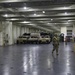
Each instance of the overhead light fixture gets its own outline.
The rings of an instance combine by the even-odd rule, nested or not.
[[[24,3],[24,7],[22,8],[27,9],[26,4],[27,3]]]
[[[45,11],[42,12],[45,13]]]
[[[36,13],[34,13],[34,16],[36,16]]]
[[[69,23],[71,20],[68,20]]]
[[[26,25],[37,26],[34,24],[28,24]]]
[[[18,19],[12,18],[14,19],[5,19],[8,20],[15,21],[16,20],[20,20]]]
[[[53,20],[52,18],[51,21]]]
[[[63,8],[66,9],[68,8],[64,6]]]
[[[27,7],[24,7],[24,9],[27,9]]]
[[[22,23],[30,23],[26,21],[25,21]]]
[[[8,17],[8,15],[6,14],[3,16]]]
[[[14,21],[15,20],[20,20],[18,19],[14,19],[14,18],[10,20]]]
[[[25,21],[23,22],[19,22],[22,23],[31,23],[26,21]]]
[[[67,12],[65,12],[65,15],[67,15]]]

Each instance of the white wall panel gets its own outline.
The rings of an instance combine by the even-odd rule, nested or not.
[[[12,22],[9,22],[8,29],[7,27],[8,31],[7,33],[8,35],[9,41],[9,45],[13,44],[12,32]]]
[[[67,34],[67,27],[61,27],[61,33],[64,33],[64,41]]]
[[[13,25],[13,43],[16,43],[17,35],[17,26]]]
[[[26,32],[29,33],[29,28],[26,28]]]
[[[3,44],[3,32],[0,32],[0,46],[4,45]]]
[[[75,25],[73,25],[73,35],[75,38]]]
[[[20,27],[17,27],[17,37],[20,36]]]
[[[25,28],[25,34],[26,32],[26,26]]]
[[[6,34],[4,35],[5,37],[8,33],[8,40],[9,38],[8,43],[9,45],[13,44],[12,33],[12,22],[7,21],[2,24],[5,26],[5,27],[3,31],[3,34]]]
[[[21,34],[21,27],[16,25],[13,25],[13,41],[15,44],[17,39]]]
[[[23,26],[21,29],[21,33],[24,34],[25,32],[25,28]]]

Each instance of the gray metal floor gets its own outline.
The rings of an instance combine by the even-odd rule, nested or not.
[[[31,45],[16,45],[12,46],[0,47],[0,75],[75,75],[75,54],[72,52],[73,48],[72,43],[68,43],[68,45],[66,45],[63,43],[61,43],[59,49],[59,54],[60,55],[56,56],[55,52],[53,56],[51,53],[52,49],[52,45],[51,44],[47,44],[33,45],[35,44]]]

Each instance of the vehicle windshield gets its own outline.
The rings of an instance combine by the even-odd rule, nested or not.
[[[30,36],[30,33],[24,33],[23,36]]]

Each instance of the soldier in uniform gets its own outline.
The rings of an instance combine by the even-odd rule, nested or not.
[[[59,40],[57,34],[54,34],[54,36],[52,40],[53,42],[53,47],[52,54],[55,50],[57,55],[58,55],[58,51],[59,45]]]

